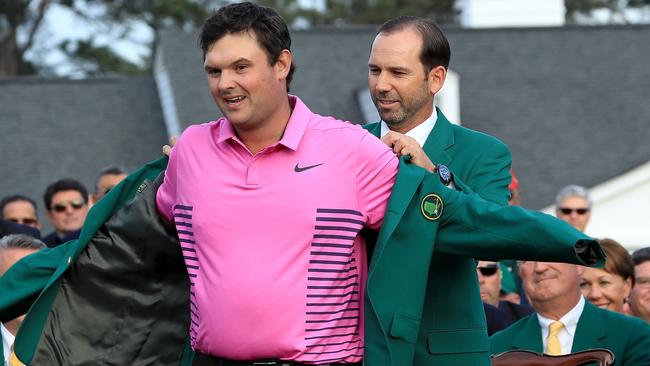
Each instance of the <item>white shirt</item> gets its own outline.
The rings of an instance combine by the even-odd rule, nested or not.
[[[575,307],[558,320],[564,324],[564,327],[559,331],[558,338],[560,342],[562,353],[564,355],[571,353],[574,338],[579,319],[583,311],[585,304],[584,298],[581,295],[579,300]],[[543,344],[543,350],[546,350],[548,342],[549,330],[550,324],[556,320],[544,317],[538,313],[537,314],[538,320],[541,328]]]
[[[434,127],[437,120],[437,110],[434,108],[432,115],[419,125],[409,131],[404,135],[414,138],[418,142],[420,146],[423,146]],[[385,136],[390,130],[387,124],[383,121],[381,121],[381,137]]]
[[[3,352],[4,358],[3,365],[9,365],[9,360],[11,352],[11,347],[15,339],[14,335],[9,332],[4,326],[4,325],[0,323],[0,332],[2,340]]]

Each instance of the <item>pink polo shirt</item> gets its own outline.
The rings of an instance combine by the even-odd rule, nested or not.
[[[359,232],[363,227],[378,228],[383,218],[396,173],[398,161],[392,151],[379,140],[358,126],[312,113],[299,98],[290,96],[293,111],[283,136],[279,142],[254,155],[237,138],[231,124],[225,119],[190,127],[183,134],[172,151],[164,182],[157,193],[157,207],[161,214],[176,225],[191,283],[191,342],[193,349],[206,354],[234,360],[253,360],[273,358],[309,363],[359,362],[363,355],[363,294],[367,268],[366,249]]]

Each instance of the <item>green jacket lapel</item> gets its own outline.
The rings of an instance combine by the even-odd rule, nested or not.
[[[378,236],[375,250],[370,264],[369,273],[369,278],[376,267],[382,254],[384,247],[401,220],[404,213],[416,192],[419,185],[424,177],[425,170],[407,163],[402,159],[400,159],[399,167],[394,186],[392,190],[386,213]]]
[[[378,123],[373,123],[364,125],[363,128],[378,138],[381,138],[381,122],[376,122]]]
[[[451,162],[452,158],[446,151],[455,144],[452,124],[444,115],[440,109],[436,107],[437,115],[436,123],[424,144],[423,149],[434,164],[442,164],[447,165]],[[381,139],[381,122],[374,123],[365,125],[364,128],[377,137]]]
[[[423,147],[423,149],[431,161],[435,164],[440,164],[449,165],[452,159],[451,155],[448,154],[446,150],[450,148],[455,144],[453,132],[453,125],[449,122],[440,109],[436,108],[437,114],[437,119],[434,127],[427,139]]]
[[[537,314],[533,312],[528,318],[520,331],[517,335],[513,342],[513,347],[517,349],[524,349],[539,352],[543,352],[543,346],[541,330],[538,319]]]
[[[603,342],[606,337],[606,332],[602,317],[598,313],[598,309],[592,304],[585,300],[585,306],[578,323],[574,337],[572,348],[572,352],[593,348],[606,348]]]

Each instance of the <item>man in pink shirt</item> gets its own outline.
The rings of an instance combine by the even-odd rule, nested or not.
[[[395,155],[386,145],[358,126],[312,113],[299,98],[287,94],[294,69],[290,47],[291,40],[285,23],[274,10],[249,3],[224,6],[204,24],[200,37],[209,89],[224,118],[188,128],[179,139],[172,151],[164,182],[157,194],[157,209],[169,221],[175,223],[190,278],[191,344],[196,353],[194,365],[242,365],[257,362],[286,362],[281,364],[354,364],[363,361],[363,297],[367,263],[364,241],[360,235],[361,228],[378,229],[383,219],[398,165]]]

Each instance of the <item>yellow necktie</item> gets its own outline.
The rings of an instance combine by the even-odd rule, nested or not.
[[[547,349],[545,353],[549,355],[562,355],[562,351],[560,343],[558,336],[560,330],[564,328],[564,323],[557,321],[555,321],[550,324],[549,329],[549,333],[547,345]]]

